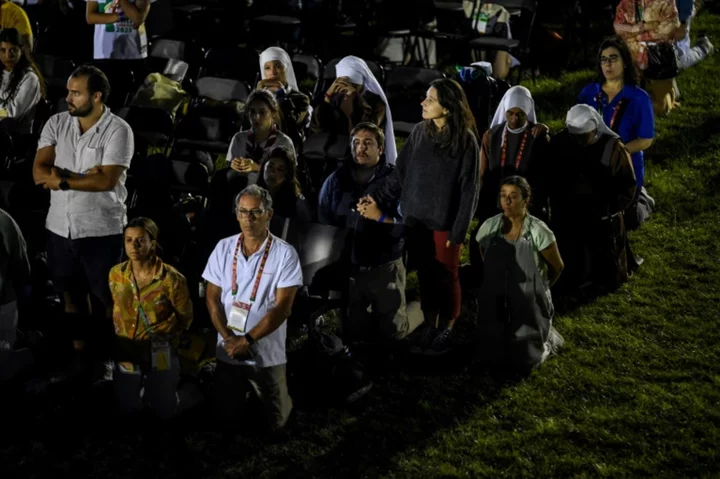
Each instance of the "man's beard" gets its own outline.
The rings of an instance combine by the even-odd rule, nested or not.
[[[70,109],[70,105],[68,105],[68,111],[71,116],[78,117],[86,117],[90,115],[93,109],[92,104],[88,104],[85,108],[81,108],[77,107],[73,110]]]

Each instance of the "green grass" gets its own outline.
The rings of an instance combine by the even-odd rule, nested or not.
[[[556,318],[556,327],[566,338],[566,348],[523,382],[501,385],[481,374],[463,371],[450,373],[420,364],[403,372],[387,372],[363,403],[350,408],[300,407],[288,443],[268,444],[248,439],[231,442],[207,430],[201,422],[177,425],[175,432],[142,433],[103,429],[102,422],[81,420],[79,425],[58,406],[36,418],[23,418],[28,428],[3,434],[14,441],[0,452],[0,464],[13,472],[5,477],[55,477],[72,472],[81,477],[410,477],[720,477],[720,325],[720,225],[717,205],[720,198],[720,54],[681,75],[682,107],[657,123],[657,140],[647,156],[647,184],[659,210],[632,238],[634,249],[646,260],[639,273],[617,292],[580,307],[568,308]],[[529,86],[534,90],[541,120],[556,128],[590,73],[581,71]],[[720,16],[704,13],[692,28],[706,30],[713,39],[720,39]],[[95,410],[110,414],[109,406],[97,404]]]

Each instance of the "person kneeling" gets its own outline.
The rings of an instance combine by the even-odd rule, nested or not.
[[[128,414],[142,409],[143,401],[160,417],[166,419],[177,413],[178,402],[177,389],[180,377],[180,367],[177,352],[178,340],[181,332],[189,328],[193,318],[193,308],[185,277],[173,267],[163,262],[157,255],[159,247],[157,242],[158,228],[151,219],[139,217],[130,221],[125,228],[124,235],[125,250],[129,260],[112,268],[109,275],[110,287],[113,299],[113,320],[116,338],[114,389],[117,406]]]
[[[503,212],[485,221],[476,236],[484,262],[484,278],[481,293],[481,309],[479,321],[481,351],[491,360],[497,360],[516,369],[529,371],[540,364],[563,343],[562,337],[551,327],[554,312],[549,287],[556,282],[564,267],[553,232],[542,221],[527,212],[531,199],[531,189],[528,181],[519,176],[511,176],[501,181],[499,200]]]
[[[379,206],[371,196],[386,180],[396,167],[386,162],[384,154],[385,135],[379,127],[371,123],[360,123],[353,129],[351,146],[353,162],[347,162],[328,177],[321,190],[319,204],[319,218],[321,223],[352,230],[352,261],[349,291],[349,302],[344,334],[345,342],[378,339],[386,344],[403,339],[423,322],[423,314],[418,302],[406,305],[405,287],[406,283],[406,272],[402,257],[403,245],[403,226],[398,212],[399,196]]]
[[[236,216],[242,233],[221,240],[210,257],[202,277],[208,281],[206,302],[212,322],[218,333],[218,341],[216,349],[217,363],[213,385],[215,411],[222,425],[232,430],[250,417],[244,405],[249,392],[253,390],[265,408],[270,433],[284,428],[292,408],[292,401],[288,393],[286,377],[286,327],[297,290],[303,283],[299,258],[294,248],[269,232],[268,227],[273,214],[272,199],[268,191],[253,184],[239,193],[235,201]]]

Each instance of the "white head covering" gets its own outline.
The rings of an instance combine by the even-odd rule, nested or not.
[[[494,128],[496,126],[506,122],[506,112],[513,108],[519,108],[524,111],[527,116],[529,122],[537,124],[534,101],[529,90],[522,86],[514,86],[507,90],[498,107],[493,118],[490,128]],[[517,133],[525,130],[527,124],[518,131],[513,131]]]
[[[395,164],[397,155],[391,111],[385,94],[379,82],[374,76],[365,62],[360,58],[353,56],[346,56],[336,66],[336,77],[348,77],[350,81],[355,84],[364,85],[365,89],[381,97],[386,106],[385,129],[385,151],[386,161],[391,164]]]
[[[580,104],[572,107],[568,112],[566,118],[566,124],[568,131],[572,134],[582,134],[597,130],[596,140],[602,134],[607,134],[617,138],[620,136],[604,124],[603,119],[595,109],[585,104]]]
[[[281,48],[275,47],[271,47],[260,53],[260,70],[262,78],[266,80],[264,66],[267,62],[274,61],[278,61],[282,63],[286,72],[286,78],[289,90],[294,91],[299,91],[291,59],[287,52]]]

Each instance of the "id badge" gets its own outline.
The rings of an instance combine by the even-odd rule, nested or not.
[[[478,33],[484,34],[487,33],[487,27],[489,19],[489,18],[488,14],[483,12],[478,15],[477,28]]]
[[[250,305],[240,302],[234,301],[230,315],[228,319],[228,327],[233,330],[242,333],[246,333],[246,326],[250,308]]]
[[[152,362],[152,370],[165,371],[170,369],[170,342],[166,340],[154,340],[151,342]]]

